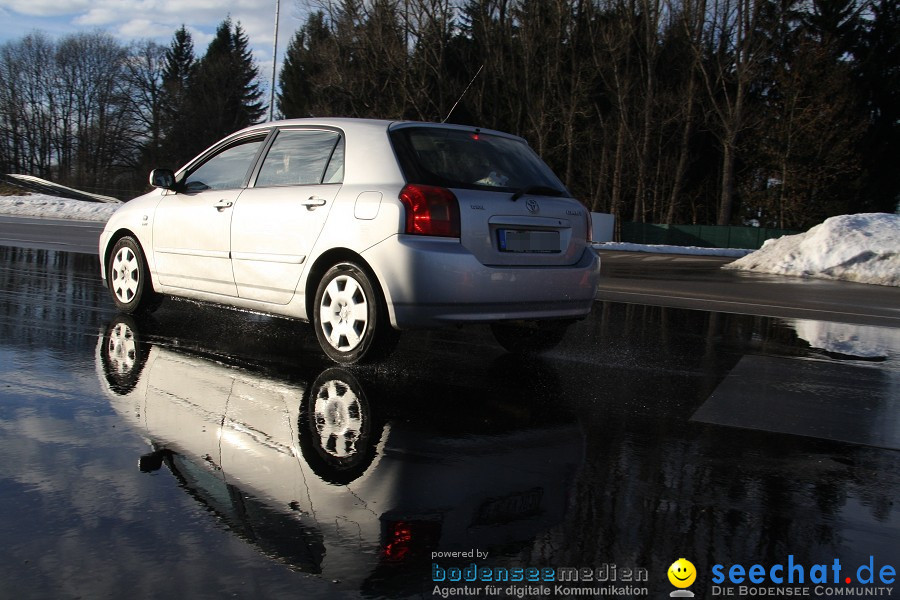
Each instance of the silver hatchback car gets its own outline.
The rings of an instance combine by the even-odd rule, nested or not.
[[[109,220],[100,238],[101,270],[119,310],[129,313],[153,310],[163,294],[218,303],[312,322],[320,345],[329,358],[344,364],[375,360],[391,352],[400,330],[472,323],[490,323],[498,342],[511,352],[536,353],[554,347],[570,323],[589,314],[599,280],[599,258],[590,246],[590,214],[521,138],[501,132],[446,124],[347,119],[300,119],[261,124],[233,133],[175,172],[159,168],[149,175],[155,190],[124,204]]]

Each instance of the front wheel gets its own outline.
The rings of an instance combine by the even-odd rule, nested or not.
[[[354,263],[344,262],[330,268],[318,285],[313,312],[313,320],[318,341],[325,353],[334,361],[343,364],[375,361],[387,355],[394,347],[400,334],[390,326],[384,300],[366,272]]]
[[[150,279],[149,270],[142,250],[136,239],[130,236],[125,236],[118,240],[113,248],[107,268],[107,281],[116,307],[121,311],[126,313],[151,312],[157,308],[161,300],[161,296],[154,291]]]
[[[108,324],[102,339],[100,351],[100,359],[110,391],[118,395],[126,395],[135,389],[140,378],[150,347],[141,339],[136,322],[130,315],[118,315],[113,321]]]
[[[491,324],[492,333],[499,344],[510,353],[528,356],[535,356],[553,349],[562,341],[568,329],[572,322],[567,320],[548,320],[544,321],[518,322],[503,322]]]

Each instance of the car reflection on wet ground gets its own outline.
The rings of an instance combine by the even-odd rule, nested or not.
[[[671,592],[665,573],[672,561],[685,556],[698,568],[693,591],[709,595],[713,565],[798,563],[900,566],[900,459],[898,330],[862,327],[600,302],[557,351],[542,360],[524,361],[500,351],[485,328],[407,334],[391,361],[376,368],[338,369],[323,360],[309,326],[190,302],[168,301],[151,320],[116,315],[97,276],[96,257],[0,247],[0,574],[7,597],[221,597],[432,597],[433,562],[445,568],[468,566],[615,569],[647,570],[647,597]],[[488,554],[486,558],[446,557],[451,552]]]

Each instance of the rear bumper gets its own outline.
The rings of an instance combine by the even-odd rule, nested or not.
[[[400,235],[391,237],[363,253],[364,257],[373,268],[385,295],[392,325],[398,329],[421,328],[464,323],[479,323],[523,319],[561,319],[582,318],[590,312],[599,280],[600,258],[591,248],[586,248],[580,260],[574,265],[547,267],[492,267],[483,265],[460,244],[458,240]]]

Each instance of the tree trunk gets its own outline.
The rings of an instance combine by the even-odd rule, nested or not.
[[[721,182],[721,189],[719,209],[717,221],[717,225],[723,226],[731,224],[731,219],[733,207],[734,189],[735,145],[735,134],[729,134],[723,141],[722,175]]]
[[[675,222],[679,200],[681,194],[690,154],[690,141],[693,134],[694,120],[694,108],[696,81],[692,73],[689,80],[685,111],[685,120],[679,145],[679,156],[675,171],[671,194],[669,200],[666,222],[670,224]]]

